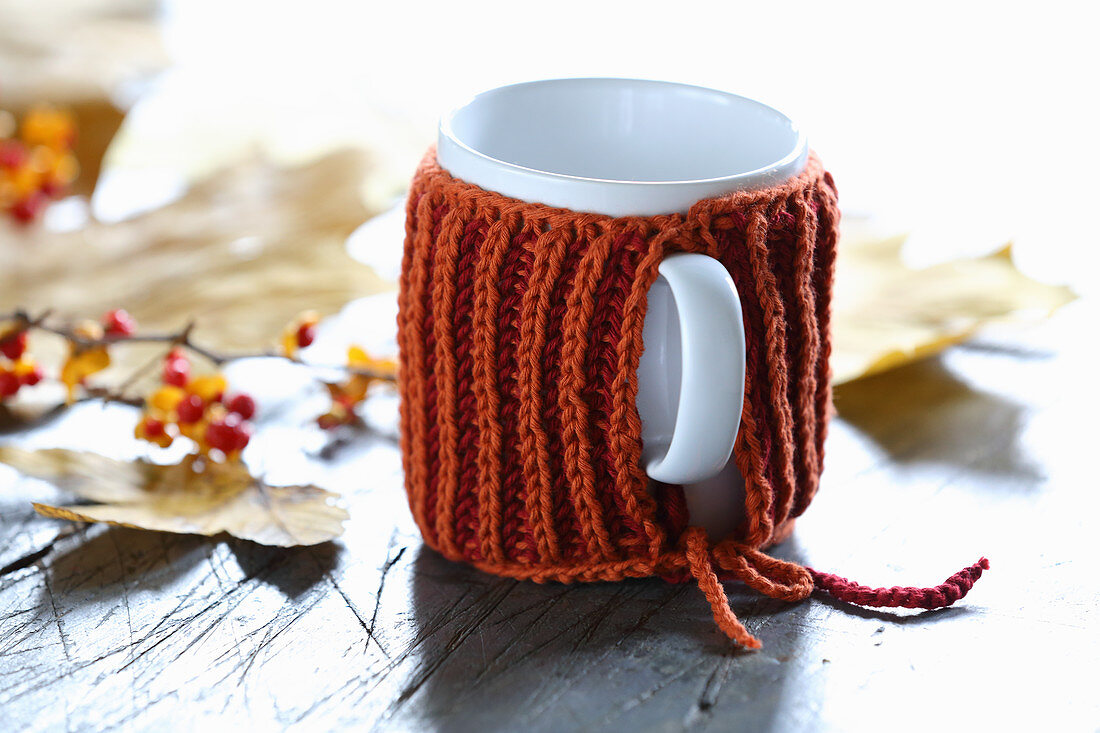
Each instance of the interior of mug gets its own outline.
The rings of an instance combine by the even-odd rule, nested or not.
[[[740,177],[775,168],[804,154],[805,140],[789,118],[765,104],[722,91],[675,83],[625,79],[559,79],[512,85],[484,92],[443,119],[441,132],[473,152],[507,164],[554,175],[623,182],[678,182]]]

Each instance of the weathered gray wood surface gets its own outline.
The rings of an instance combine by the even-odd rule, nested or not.
[[[419,730],[756,730],[865,729],[1093,730],[1097,724],[1097,542],[1096,418],[1100,404],[1082,333],[1095,333],[1095,311],[1079,303],[1043,326],[1014,336],[987,335],[942,356],[839,389],[823,489],[780,555],[873,584],[932,584],[986,553],[994,567],[959,606],[935,612],[882,612],[845,607],[817,597],[792,606],[730,586],[734,609],[766,646],[758,653],[735,651],[715,627],[699,590],[655,580],[571,587],[500,580],[447,562],[422,546],[406,509],[394,432],[394,402],[380,399],[371,408],[375,430],[320,456],[321,435],[304,425],[322,402],[278,403],[284,372],[242,364],[268,415],[251,461],[274,481],[307,479],[344,493],[352,518],[340,542],[290,552],[239,542],[96,527],[75,530],[33,514],[30,499],[57,496],[53,487],[0,470],[0,730],[176,729],[196,727]],[[87,406],[0,439],[28,446],[64,445],[115,452],[133,422],[127,410]]]

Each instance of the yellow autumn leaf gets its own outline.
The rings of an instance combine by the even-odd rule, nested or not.
[[[148,401],[150,407],[161,413],[168,413],[176,409],[179,404],[187,394],[184,389],[173,385],[161,385],[150,397]]]
[[[363,370],[372,372],[377,378],[392,381],[396,378],[397,362],[392,358],[377,358],[373,357],[361,347],[353,345],[348,348],[347,364],[350,368]]]
[[[340,404],[349,408],[365,399],[370,387],[376,380],[365,375],[353,374],[343,382],[333,383],[324,383],[334,404]]]
[[[1042,283],[1027,277],[1014,266],[1010,246],[984,257],[954,260],[918,269],[908,267],[901,258],[905,236],[881,237],[849,225],[843,232],[838,250],[833,309],[833,344],[831,362],[834,383],[842,383],[936,354],[951,345],[967,339],[985,324],[1033,314],[1043,317],[1076,298],[1070,288]]]
[[[362,347],[356,345],[352,345],[348,349],[347,361],[349,366],[356,367],[364,365],[370,361],[370,357]]]
[[[348,348],[347,365],[351,370],[360,370],[371,373],[352,373],[344,382],[332,383],[325,383],[332,400],[331,410],[318,418],[318,423],[323,427],[328,428],[350,423],[355,420],[354,406],[365,399],[372,384],[377,381],[395,381],[397,365],[393,359],[377,358],[370,356],[361,346],[353,345]]]
[[[60,380],[66,385],[68,402],[72,402],[75,397],[75,390],[77,386],[83,384],[88,377],[107,368],[112,362],[105,346],[71,350],[69,355],[61,369]]]
[[[0,445],[0,460],[25,474],[48,481],[93,503],[81,505],[56,506],[34,503],[35,510],[44,516],[80,522],[97,522],[133,528],[185,534],[215,535],[223,532],[261,544],[279,546],[313,545],[331,540],[341,535],[348,513],[333,502],[337,495],[312,485],[272,486],[251,475],[240,462],[213,463],[191,455],[178,464],[161,465],[139,460],[123,462],[94,453],[56,449],[29,451]]]
[[[296,357],[298,349],[296,332],[284,330],[280,338],[280,353],[284,356],[291,358]]]

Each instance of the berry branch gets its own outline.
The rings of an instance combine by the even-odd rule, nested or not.
[[[308,326],[304,330],[300,324],[294,329],[296,348],[288,351],[284,342],[281,349],[270,349],[254,352],[222,353],[197,343],[192,337],[196,322],[190,321],[177,333],[138,333],[121,324],[110,325],[104,324],[103,335],[96,337],[94,329],[90,334],[86,327],[90,322],[85,321],[75,327],[47,322],[53,311],[47,310],[35,317],[31,317],[26,310],[19,309],[9,314],[0,314],[0,324],[9,324],[0,334],[0,343],[10,338],[9,334],[40,330],[61,337],[83,349],[91,349],[111,346],[123,342],[134,344],[165,344],[184,349],[202,357],[215,366],[222,366],[233,361],[262,358],[276,358],[317,370],[339,371],[382,381],[396,381],[391,362],[380,360],[376,366],[330,365],[308,362],[298,357],[297,350],[311,345],[315,337],[315,330]],[[308,313],[298,317],[307,321],[314,316]],[[121,313],[129,318],[125,311],[111,311],[108,315]]]
[[[376,359],[357,346],[349,347],[347,363],[339,366],[315,364],[303,360],[298,352],[314,343],[319,316],[311,311],[299,315],[283,329],[277,349],[248,353],[224,354],[199,344],[193,339],[194,321],[173,333],[139,333],[136,321],[123,309],[111,310],[98,321],[85,320],[74,324],[53,321],[49,310],[34,316],[22,308],[0,317],[0,403],[17,395],[23,387],[35,386],[47,376],[28,351],[28,334],[36,330],[65,339],[69,353],[56,378],[67,388],[67,403],[95,399],[142,407],[146,410],[135,430],[135,436],[166,448],[180,435],[192,440],[202,455],[234,461],[249,441],[256,404],[247,393],[227,394],[228,383],[221,373],[194,374],[189,354],[198,355],[215,367],[240,359],[277,358],[311,369],[343,373],[346,377],[340,382],[325,382],[333,403],[330,410],[316,419],[321,428],[328,429],[359,422],[354,408],[365,399],[372,383],[396,381],[396,363],[389,359]],[[88,384],[88,378],[111,365],[110,350],[121,344],[166,344],[167,350],[146,363],[114,389]],[[146,398],[128,397],[127,390],[159,365],[161,369],[161,386]]]
[[[37,106],[28,112],[19,125],[10,113],[0,110],[0,213],[5,213],[19,225],[28,225],[38,217],[48,203],[65,195],[77,175],[79,168],[73,149],[76,137],[75,119],[70,112],[47,106]]]

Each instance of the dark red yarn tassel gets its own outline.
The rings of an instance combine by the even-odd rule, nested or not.
[[[846,603],[871,607],[896,607],[930,609],[945,607],[964,597],[990,565],[989,560],[983,557],[976,563],[954,574],[943,583],[931,588],[902,587],[874,588],[863,586],[833,574],[819,572],[811,568],[807,568],[814,580],[815,587]]]

